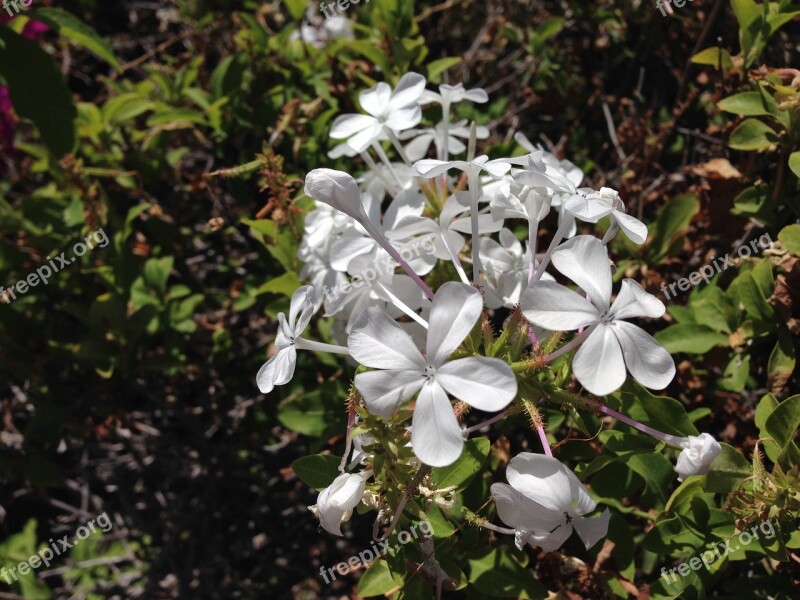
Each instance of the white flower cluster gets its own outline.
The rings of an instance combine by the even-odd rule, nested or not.
[[[606,395],[620,388],[629,374],[649,389],[664,389],[673,378],[676,369],[670,354],[642,329],[628,321],[636,317],[658,318],[666,312],[663,303],[630,278],[624,280],[614,300],[607,244],[619,231],[639,245],[647,239],[647,227],[627,212],[617,191],[580,187],[584,175],[579,168],[517,136],[527,155],[492,160],[475,152],[476,140],[489,136],[487,130],[464,122],[450,123],[451,106],[460,102],[487,102],[484,90],[444,85],[430,92],[422,75],[408,73],[394,89],[382,82],[358,96],[364,114],[342,114],[333,124],[331,137],[343,141],[330,152],[331,158],[360,156],[369,170],[357,179],[345,172],[321,168],[307,174],[305,192],[317,205],[307,218],[299,256],[305,265],[300,276],[311,283],[294,293],[288,320],[281,315],[276,355],[258,373],[258,385],[263,393],[292,379],[297,348],[343,353],[368,370],[356,374],[355,385],[370,414],[389,420],[404,405],[414,399],[410,444],[417,459],[429,466],[446,466],[459,459],[465,439],[450,399],[493,414],[506,408],[518,394],[517,376],[506,360],[464,353],[462,344],[487,310],[520,307],[532,347],[554,332],[578,331],[573,339],[541,360],[540,366],[576,348],[571,367],[578,381],[593,395]],[[573,474],[554,458],[525,454],[514,459],[509,467],[509,486],[493,487],[501,518],[515,528],[517,539],[548,548],[560,546],[574,526],[588,546],[601,538],[608,526],[608,514],[594,521],[583,518],[595,506]],[[360,500],[368,473],[343,475],[319,497],[318,507],[324,528],[339,535],[339,523]],[[335,319],[334,334],[341,346],[312,342],[301,337],[313,313],[324,306],[325,315]],[[394,261],[395,269],[381,269],[374,283],[334,297],[314,290],[337,288],[385,261]],[[593,224],[605,217],[611,222],[602,238],[577,234],[577,221]],[[543,253],[538,246],[540,225],[554,210],[557,214],[555,231]],[[440,104],[442,122],[421,128],[423,104]],[[434,250],[405,260],[405,248],[423,242]],[[567,288],[545,271],[551,266],[578,288]],[[528,238],[521,242],[511,230],[518,224],[527,225]],[[400,161],[390,161],[383,144],[392,145]],[[423,279],[431,273],[438,286],[434,293]],[[423,158],[433,145],[437,159]]]

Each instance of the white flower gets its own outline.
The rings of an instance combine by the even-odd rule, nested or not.
[[[329,487],[324,489],[319,495],[316,506],[312,508],[319,518],[322,527],[327,531],[335,535],[342,536],[341,523],[349,519],[353,509],[358,505],[362,498],[365,489],[366,481],[362,474],[356,474],[344,473],[336,478]]]
[[[314,290],[313,286],[303,286],[295,291],[291,299],[288,323],[283,312],[278,315],[279,325],[275,342],[278,352],[263,365],[257,375],[257,385],[262,393],[269,393],[277,385],[284,385],[292,379],[296,364],[296,344],[309,322],[315,311]]]
[[[438,218],[433,220],[426,217],[406,218],[401,226],[386,234],[392,238],[422,236],[417,240],[431,237],[434,249],[433,255],[437,258],[449,261],[453,256],[457,256],[465,246],[465,240],[461,233],[470,233],[470,218],[461,216],[468,210],[468,200],[462,200],[469,192],[457,192],[446,201]],[[502,226],[502,222],[495,221],[490,214],[482,214],[478,217],[479,227],[479,233],[491,233],[499,231]]]
[[[520,302],[521,295],[528,286],[530,263],[530,248],[525,248],[510,230],[503,228],[499,233],[500,244],[491,238],[481,238],[480,245],[481,259],[486,271],[485,286],[486,303],[489,308],[498,308],[503,305],[511,309]],[[554,280],[550,274],[544,272],[543,279],[548,280]]]
[[[469,161],[445,161],[433,159],[426,159],[418,161],[414,164],[415,169],[426,179],[436,177],[452,169],[460,170],[468,174],[477,176],[481,171],[485,171],[493,177],[498,178],[503,176],[510,170],[511,166],[506,160],[489,160],[487,155],[481,155]]]
[[[324,168],[319,168],[311,171],[306,175],[304,194],[322,203],[327,204],[353,218],[362,225],[369,220],[364,207],[359,187],[354,178],[345,172]]]
[[[404,132],[400,139],[404,140],[414,138],[405,148],[408,159],[414,162],[425,157],[432,141],[437,149],[437,156],[441,156],[445,134],[448,138],[448,152],[453,155],[465,152],[468,147],[457,138],[468,139],[470,134],[470,129],[466,125],[467,121],[463,120],[448,127],[442,122],[437,124],[435,128],[415,129]],[[479,125],[476,129],[476,139],[486,139],[489,135],[489,129]]]
[[[605,395],[619,388],[626,380],[626,369],[644,386],[653,389],[664,389],[676,374],[672,357],[655,339],[640,328],[623,320],[633,317],[661,317],[665,311],[663,303],[631,279],[625,279],[616,300],[611,304],[611,273],[606,249],[598,239],[590,236],[576,236],[552,252],[553,265],[563,274],[579,285],[586,294],[586,298],[555,282],[546,281],[534,282],[524,294],[520,303],[525,317],[532,323],[551,331],[568,331],[587,328],[582,335],[588,336],[576,353],[572,363],[573,370],[580,383],[593,394]]]
[[[584,221],[595,223],[600,219],[606,216],[610,217],[612,226],[606,237],[610,238],[616,230],[621,229],[630,240],[638,244],[644,243],[647,237],[648,230],[645,224],[624,212],[624,205],[616,190],[603,187],[599,192],[583,193],[577,193],[569,197],[564,204],[565,209]]]
[[[516,379],[508,364],[498,359],[482,357],[468,357],[447,362],[448,357],[458,348],[481,316],[483,304],[480,292],[467,285],[449,281],[438,290],[431,307],[425,355],[416,347],[411,337],[393,320],[380,310],[371,308],[362,315],[347,340],[351,355],[361,364],[377,370],[356,374],[355,386],[364,398],[370,412],[384,418],[390,418],[401,403],[418,394],[412,420],[412,447],[419,460],[430,466],[444,466],[452,463],[460,456],[464,442],[462,432],[447,395],[448,393],[478,409],[491,412],[502,410],[513,400],[517,391]]]
[[[488,94],[481,88],[465,89],[461,82],[455,86],[445,84],[439,85],[439,93],[429,90],[425,90],[420,100],[420,104],[426,104],[430,102],[435,102],[443,106],[448,106],[465,100],[478,103],[484,103],[488,101]]]
[[[501,520],[516,530],[515,543],[520,550],[526,542],[547,552],[557,550],[570,536],[574,527],[588,550],[607,534],[610,514],[607,509],[597,518],[588,519],[584,516],[595,510],[596,505],[574,473],[555,458],[533,453],[521,453],[510,461],[506,473],[509,484],[495,483],[490,488]]]
[[[334,121],[330,135],[334,139],[348,139],[349,146],[358,152],[364,151],[371,143],[380,139],[384,134],[384,128],[397,132],[415,127],[420,121],[422,116],[419,101],[425,89],[426,79],[417,73],[408,73],[400,79],[394,91],[388,84],[381,82],[374,87],[360,93],[359,98],[362,109],[369,114],[349,114],[341,115]]]
[[[683,449],[680,454],[675,469],[679,476],[678,479],[680,481],[692,475],[701,475],[705,474],[709,471],[711,464],[721,452],[721,446],[709,433],[703,433],[698,436],[690,436],[684,439],[681,444]]]

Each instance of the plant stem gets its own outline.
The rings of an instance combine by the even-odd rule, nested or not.
[[[683,448],[682,444],[686,438],[679,437],[661,432],[635,420],[605,405],[597,403],[597,407],[600,412],[613,417],[640,431],[658,439],[669,445],[679,448]]]

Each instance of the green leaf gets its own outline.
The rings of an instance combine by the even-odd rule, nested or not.
[[[750,354],[743,355],[733,353],[721,377],[717,383],[717,387],[722,390],[734,392],[742,392],[745,386],[750,373]]]
[[[340,415],[331,404],[324,401],[318,389],[281,406],[278,412],[278,420],[288,429],[313,437],[321,437]],[[338,405],[338,400],[333,399]],[[326,398],[331,397],[326,394]]]
[[[446,57],[430,62],[427,67],[427,78],[429,82],[436,82],[440,81],[440,76],[443,72],[452,67],[461,63],[463,59],[460,57]]]
[[[381,596],[398,586],[394,580],[386,560],[382,560],[374,561],[364,573],[359,581],[357,591],[357,595],[364,598],[377,596]]]
[[[738,488],[742,480],[752,475],[752,468],[750,463],[740,451],[727,444],[721,443],[722,450],[720,454],[714,461],[706,477],[705,489],[710,492],[721,493],[730,493]]]
[[[779,140],[777,135],[773,129],[758,119],[748,118],[738,125],[730,135],[729,146],[734,149],[746,151],[758,151],[770,149],[776,146]]]
[[[290,297],[296,289],[303,285],[296,273],[292,272],[288,272],[266,282],[257,288],[256,294],[269,293],[279,294]]]
[[[733,66],[733,60],[729,52],[724,49],[716,47],[712,47],[704,50],[695,55],[691,58],[691,62],[695,64],[706,65],[716,67],[721,67],[723,71],[729,71]]]
[[[38,44],[25,38],[6,27],[0,27],[0,76],[5,79],[15,111],[22,118],[30,119],[37,127],[44,143],[57,159],[74,149],[76,139],[75,121],[77,116],[77,111],[63,77],[51,56],[41,49]]]
[[[651,453],[649,454],[637,454],[631,457],[627,464],[629,468],[643,478],[647,485],[648,489],[659,501],[661,506],[665,506],[668,500],[665,491],[674,479],[675,475],[672,464],[661,453]]]
[[[782,448],[792,442],[800,426],[800,394],[786,399],[778,404],[767,418],[764,427],[769,436]]]
[[[319,454],[305,457],[298,459],[292,463],[292,469],[297,476],[304,482],[311,487],[317,490],[321,490],[329,486],[339,474],[340,458],[335,456]]]
[[[777,394],[781,392],[794,371],[796,364],[795,347],[793,338],[789,331],[786,327],[783,326],[778,328],[778,340],[769,358],[767,370],[768,378],[767,387],[770,392]]]
[[[776,442],[772,441],[770,435],[766,429],[766,420],[772,413],[778,404],[777,400],[773,394],[767,394],[761,398],[756,409],[755,420],[755,424],[759,431],[759,436],[762,441],[762,446],[770,460],[776,461],[781,449]]]
[[[800,256],[800,224],[791,224],[781,230],[778,235],[778,238],[788,251],[797,256]],[[800,150],[799,152],[795,154],[800,154]]]
[[[471,585],[483,597],[507,598],[511,597],[536,599],[548,597],[547,590],[535,578],[533,570],[522,564],[509,552],[498,549],[483,550],[476,558],[469,559],[469,581]]]
[[[800,150],[790,153],[788,161],[788,165],[796,177],[800,178]]]
[[[649,244],[648,257],[652,262],[657,263],[670,254],[677,244],[682,244],[682,236],[692,219],[699,210],[699,203],[695,195],[688,194],[675,197],[660,210],[652,230],[653,234]]]
[[[737,93],[724,99],[718,103],[718,107],[724,111],[742,116],[760,116],[769,115],[770,113],[764,102],[764,99],[761,93],[757,91]]]
[[[619,397],[623,407],[622,412],[628,416],[660,431],[678,436],[698,435],[698,431],[687,414],[684,405],[679,401],[669,397],[661,396],[656,396],[633,379],[628,379],[621,390],[614,393],[614,397]]]
[[[173,267],[174,261],[174,256],[159,258],[150,258],[145,264],[143,270],[143,277],[145,282],[161,296],[165,295],[166,289],[166,284]]]
[[[688,323],[680,323],[671,326],[657,333],[655,337],[671,354],[681,352],[689,354],[704,354],[716,346],[725,346],[729,345],[728,337],[704,325]]]
[[[308,3],[307,0],[283,0],[283,3],[287,8],[289,12],[293,19],[298,21],[302,20],[305,14],[308,7]]]
[[[29,12],[27,16],[43,22],[59,33],[63,37],[88,50],[101,59],[107,62],[117,71],[121,71],[121,66],[107,42],[96,32],[73,14],[57,8],[41,8]]]
[[[761,16],[761,7],[753,0],[731,0],[731,5],[738,23],[740,30],[746,30],[757,19]]]
[[[735,280],[736,285],[729,288],[744,308],[748,315],[757,320],[771,322],[774,315],[774,310],[768,303],[766,299],[771,295],[771,292],[762,288],[754,277],[754,270],[741,273]]]
[[[490,447],[490,441],[486,438],[475,438],[466,441],[461,455],[457,461],[447,467],[437,467],[432,470],[432,477],[439,488],[454,486],[465,487],[470,480],[480,471],[488,455]]]
[[[134,118],[146,112],[155,108],[155,104],[148,99],[141,96],[137,93],[131,92],[112,98],[105,103],[102,108],[102,115],[104,120],[113,125],[117,125]]]

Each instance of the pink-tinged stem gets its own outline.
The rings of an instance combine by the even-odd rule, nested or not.
[[[389,254],[401,267],[406,273],[420,288],[429,299],[433,300],[434,294],[424,281],[414,271],[408,263],[392,245],[386,236],[376,227],[369,220],[362,224],[368,232]]]
[[[542,362],[546,364],[551,362],[562,355],[572,350],[584,342],[587,337],[593,332],[597,325],[591,325],[583,331],[572,340],[560,348],[548,355],[542,358]]]
[[[682,443],[684,438],[664,433],[654,429],[627,416],[616,411],[605,405],[598,405],[599,411],[615,418],[638,430],[664,442],[665,443],[678,448],[682,448]]]
[[[341,461],[339,467],[339,473],[344,473],[352,447],[352,437],[351,433],[355,423],[356,415],[355,407],[350,403],[348,403],[348,418],[346,430],[346,447]]]
[[[515,535],[516,531],[515,529],[500,527],[487,522],[484,522],[481,526],[482,528],[497,532],[498,533],[509,535]]]
[[[543,425],[539,424],[536,427],[539,437],[543,447],[544,453],[549,457],[553,456],[550,446],[545,433]]]
[[[508,416],[509,412],[508,410],[505,410],[492,417],[478,424],[468,428],[463,431],[463,433],[465,436],[472,432],[477,431],[494,423]]]
[[[538,348],[539,344],[539,341],[533,329],[533,327],[530,327],[528,333],[529,339],[531,344],[534,349]]]

